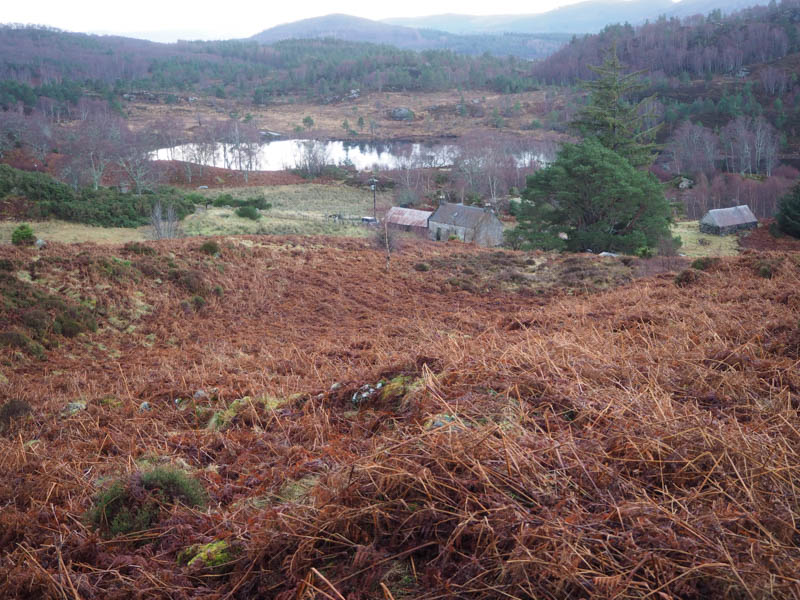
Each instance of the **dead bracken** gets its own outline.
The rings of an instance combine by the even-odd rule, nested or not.
[[[796,598],[800,565],[798,484],[800,480],[800,374],[797,368],[800,270],[793,254],[758,254],[721,258],[701,271],[696,264],[688,288],[674,283],[689,261],[639,279],[638,260],[481,250],[460,244],[423,244],[393,253],[390,271],[368,240],[246,237],[227,239],[219,258],[199,252],[196,239],[153,242],[158,254],[139,256],[162,266],[165,276],[123,276],[112,288],[106,275],[92,266],[122,254],[121,247],[54,246],[62,260],[37,266],[37,279],[15,289],[46,292],[90,310],[99,327],[60,341],[38,361],[15,346],[0,346],[1,392],[29,405],[0,436],[0,598],[76,598],[326,598]],[[225,288],[224,298],[208,293],[202,309],[183,312],[179,306],[194,294],[170,269],[194,274],[206,289]],[[178,468],[204,499],[173,491],[168,478],[147,482],[148,472]],[[3,246],[0,259],[24,265],[24,249]],[[6,302],[0,306],[1,323],[26,311]],[[81,401],[81,410],[61,415],[67,405]]]

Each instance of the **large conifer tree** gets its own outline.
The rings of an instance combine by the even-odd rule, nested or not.
[[[580,144],[566,144],[553,164],[529,177],[518,215],[518,226],[513,234],[523,247],[553,249],[563,248],[575,251],[608,251],[634,253],[643,248],[655,248],[660,240],[669,237],[670,209],[659,183],[651,174],[634,168],[626,159],[606,148],[593,138]],[[558,234],[567,234],[565,241]]]
[[[658,127],[646,127],[645,123],[649,114],[646,105],[650,98],[645,98],[637,102],[632,101],[644,88],[641,78],[643,71],[625,74],[623,66],[617,57],[616,43],[608,52],[602,65],[589,67],[598,74],[597,80],[584,82],[585,87],[590,91],[590,100],[588,105],[581,110],[571,124],[573,129],[585,137],[595,137],[602,145],[626,158],[635,168],[648,165],[653,161],[655,146],[653,140]]]
[[[581,144],[565,144],[554,163],[528,178],[518,215],[518,227],[507,236],[515,245],[530,248],[633,252],[657,247],[661,240],[670,238],[671,212],[662,189],[653,175],[639,168],[651,163],[655,146],[651,141],[655,128],[645,129],[644,124],[646,113],[642,108],[644,100],[634,104],[629,98],[642,88],[640,73],[625,74],[613,47],[602,65],[594,68],[599,75],[598,80],[586,84],[591,93],[590,102],[571,125],[586,138]]]

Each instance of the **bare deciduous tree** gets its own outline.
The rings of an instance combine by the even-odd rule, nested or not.
[[[135,133],[125,131],[121,146],[116,162],[128,176],[133,184],[135,193],[139,195],[154,181],[155,177],[151,155],[155,141],[152,135],[147,133]]]
[[[117,159],[121,148],[121,137],[125,126],[116,117],[107,112],[92,114],[75,128],[69,141],[70,152],[80,157],[83,171],[87,174],[95,191],[99,188],[104,174],[109,165]]]
[[[26,125],[25,118],[20,111],[12,110],[0,111],[0,159],[9,150],[21,143]]]
[[[43,115],[38,112],[26,119],[25,126],[21,133],[23,145],[27,147],[33,155],[42,165],[46,164],[47,158],[54,146],[54,134],[53,127],[49,120]]]
[[[721,138],[725,166],[727,171],[750,174],[758,172],[769,175],[777,163],[778,144],[777,133],[773,127],[762,117],[752,118],[744,116],[739,116],[722,129]]]
[[[773,95],[781,95],[786,89],[789,80],[785,72],[782,70],[769,66],[761,71],[759,75],[761,82],[766,93]]]
[[[154,203],[151,213],[151,224],[152,234],[154,239],[170,239],[178,237],[180,233],[180,226],[175,209],[174,205],[171,203],[167,205],[166,211],[164,211],[160,199]]]
[[[710,130],[702,126],[686,121],[677,128],[668,145],[668,149],[672,156],[675,170],[681,173],[693,175],[700,173],[711,175],[715,172],[719,151],[719,138]]]
[[[330,162],[330,157],[325,144],[312,140],[307,140],[302,143],[298,160],[298,167],[301,172],[309,177],[315,177],[321,174],[325,168]]]

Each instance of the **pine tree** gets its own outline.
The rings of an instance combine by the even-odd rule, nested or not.
[[[613,251],[633,254],[644,248],[656,248],[663,239],[671,239],[669,227],[671,218],[669,205],[659,184],[652,174],[636,169],[623,157],[593,139],[589,139],[580,144],[565,144],[554,163],[528,177],[527,183],[517,215],[518,227],[509,234],[509,240],[524,248],[565,249],[576,251]]]
[[[571,127],[585,137],[595,137],[602,145],[626,158],[635,168],[651,164],[654,157],[653,153],[657,146],[652,142],[659,126],[647,128],[644,124],[649,115],[644,106],[653,98],[649,97],[635,103],[630,99],[646,87],[641,81],[642,71],[625,74],[614,44],[607,54],[602,65],[589,67],[599,76],[596,80],[584,82],[585,87],[590,91],[590,102],[571,123]]]

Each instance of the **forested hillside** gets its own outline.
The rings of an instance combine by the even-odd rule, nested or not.
[[[661,126],[657,137],[663,148],[654,169],[664,181],[679,173],[691,177],[697,185],[674,194],[690,218],[700,218],[706,210],[736,203],[749,204],[761,218],[774,214],[777,199],[789,188],[797,175],[800,134],[800,89],[797,85],[798,53],[800,49],[800,1],[786,0],[724,16],[720,11],[684,19],[664,17],[636,28],[628,24],[608,26],[599,34],[576,38],[551,57],[532,66],[531,72],[540,83],[571,86],[598,76],[591,66],[600,64],[607,53],[614,50],[628,72],[640,72],[645,84],[634,101],[649,97],[647,126]]]
[[[591,65],[601,62],[603,53],[615,42],[620,59],[633,70],[647,69],[654,79],[673,77],[707,77],[719,74],[736,74],[743,66],[776,60],[800,50],[800,2],[796,0],[784,0],[779,4],[751,8],[725,17],[718,11],[685,19],[661,17],[654,22],[635,27],[628,24],[607,26],[601,33],[577,38],[547,59],[537,64],[533,70],[539,78],[554,83],[565,84],[592,77]]]
[[[125,38],[79,34],[39,28],[7,26],[0,28],[0,104],[6,109],[18,100],[31,107],[39,96],[74,104],[82,93],[90,92],[110,97],[134,90],[206,93],[222,97],[255,98],[257,102],[267,102],[271,95],[289,93],[310,96],[345,93],[352,89],[430,91],[453,88],[488,89],[504,92],[532,88],[535,84],[529,74],[528,62],[514,57],[499,58],[488,55],[471,57],[444,50],[429,50],[420,53],[391,46],[331,40],[288,40],[265,46],[253,41],[180,42],[175,44],[161,44]]]

